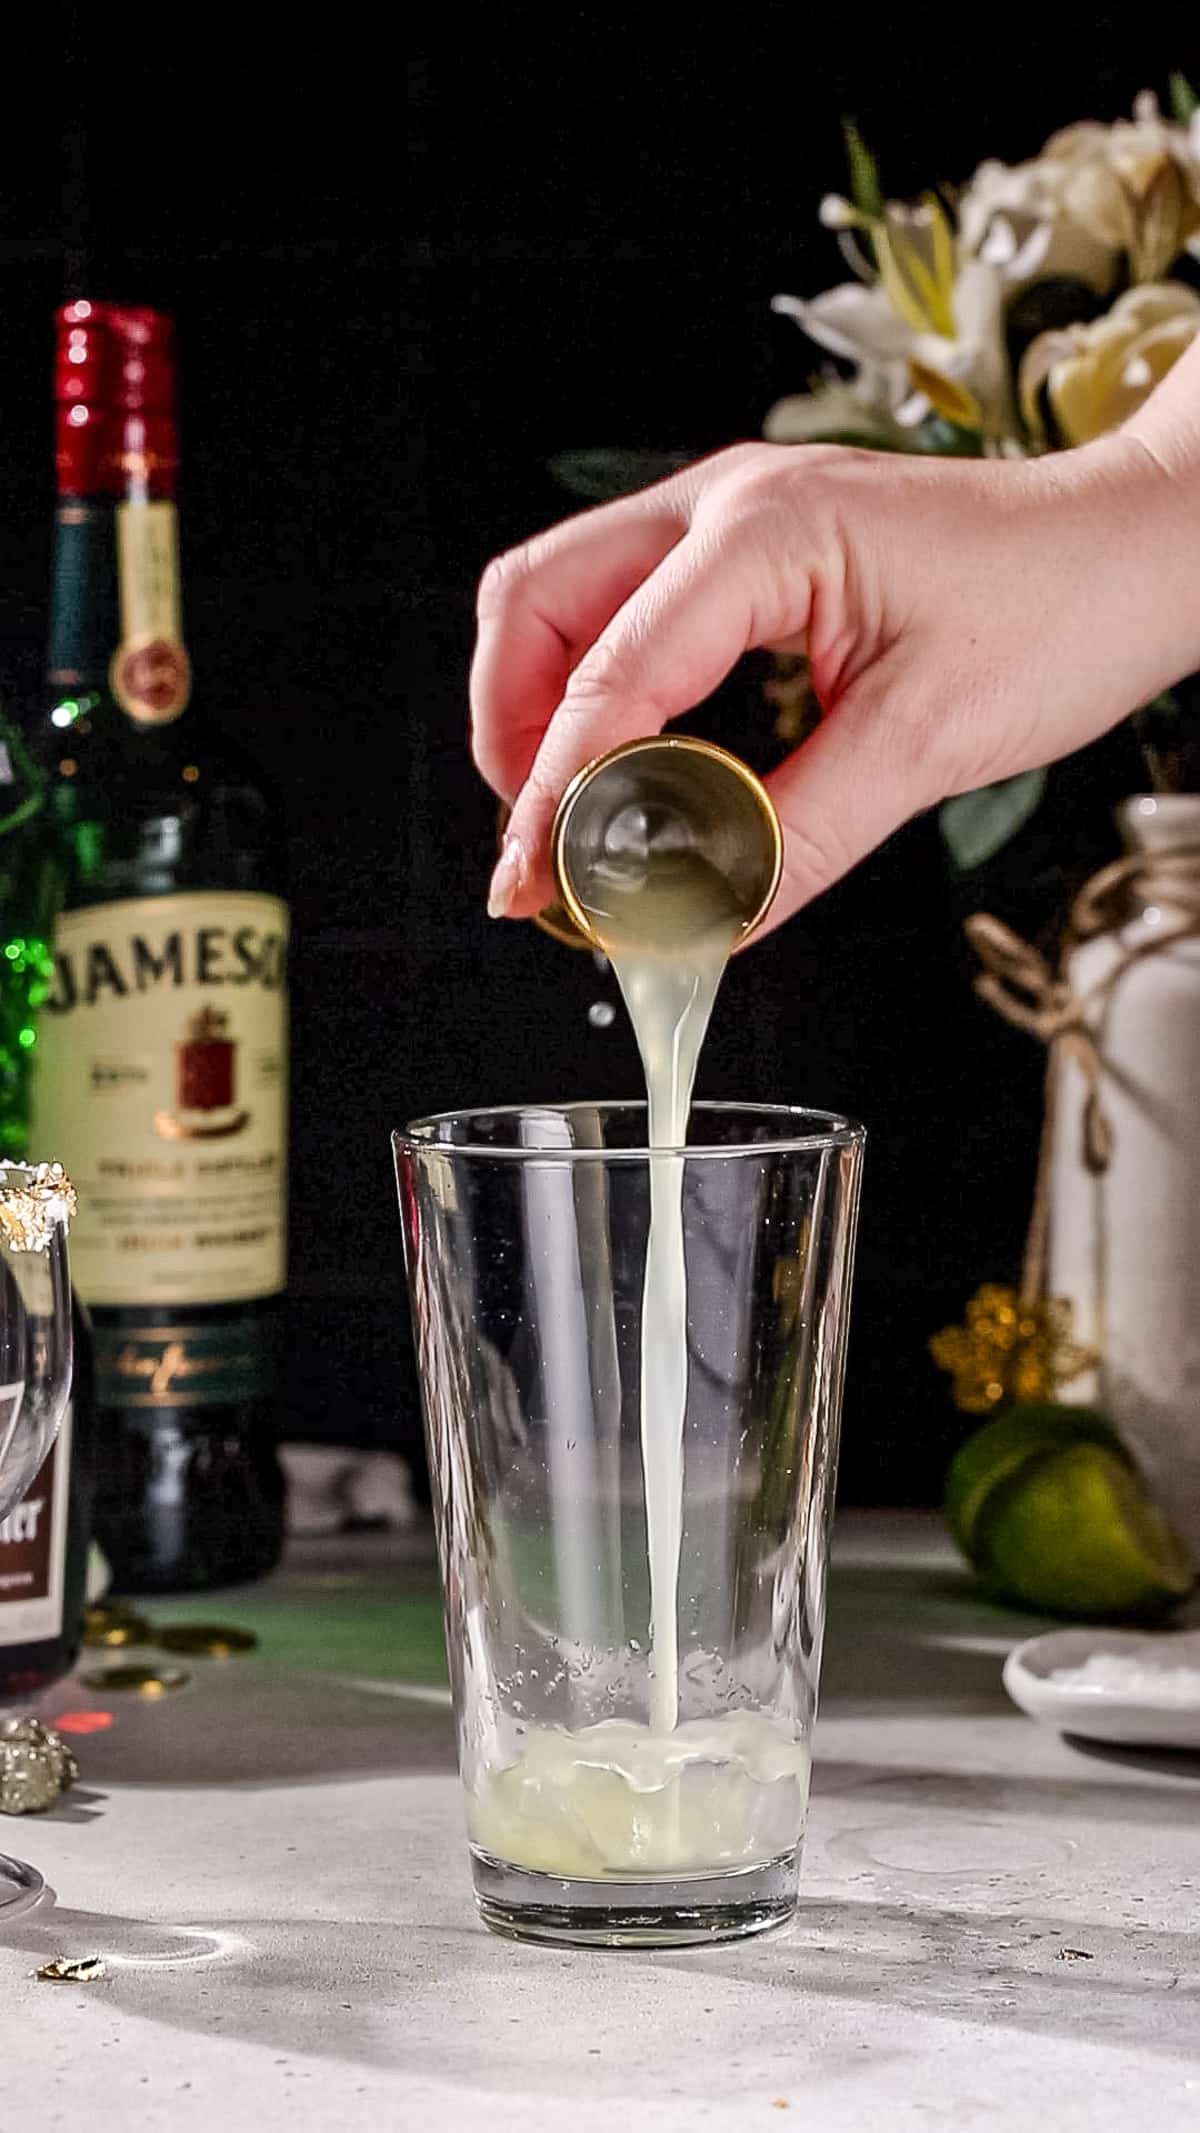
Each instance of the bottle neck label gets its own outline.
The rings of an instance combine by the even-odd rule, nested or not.
[[[183,643],[176,506],[170,499],[130,499],[116,506],[116,534],[120,637],[109,667],[109,685],[120,707],[139,725],[164,725],[181,716],[192,693],[190,663]]]

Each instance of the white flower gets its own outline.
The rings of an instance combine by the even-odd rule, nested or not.
[[[1194,249],[1200,236],[1200,126],[1195,118],[1188,129],[1163,117],[1149,92],[1138,98],[1133,119],[1106,125],[1086,121],[1054,134],[1036,159],[1011,167],[992,160],[981,165],[959,201],[959,233],[962,250],[1000,267],[1011,290],[1051,276],[1078,278],[1105,295],[1124,265],[1135,283],[1158,279],[1185,249]]]
[[[781,315],[791,317],[818,346],[855,366],[854,391],[859,400],[869,407],[893,414],[910,392],[906,363],[914,335],[894,310],[880,284],[842,283],[810,300],[785,295],[775,296],[771,308]]]
[[[852,367],[851,399],[880,423],[912,427],[931,411],[981,436],[988,451],[1022,451],[1005,330],[1007,307],[1019,291],[1047,279],[1078,280],[1104,298],[1120,280],[1156,287],[1185,249],[1200,257],[1200,113],[1187,126],[1165,119],[1149,94],[1138,99],[1132,120],[1073,126],[1052,137],[1039,157],[1017,166],[983,162],[958,202],[957,233],[936,197],[867,213],[836,194],[823,200],[820,214],[858,278],[808,301],[778,296],[773,308],[794,318],[817,344]],[[1116,307],[1091,340],[1083,327],[1040,337],[1022,369],[1020,403],[1034,447],[1044,447],[1040,395],[1046,389],[1061,435],[1097,434],[1130,410],[1145,378],[1158,379],[1193,330],[1187,291],[1140,311]],[[823,413],[793,399],[772,411],[772,435],[813,435]]]
[[[884,404],[869,404],[855,386],[833,377],[817,380],[810,391],[785,396],[773,405],[764,421],[763,435],[769,442],[791,445],[826,440],[837,434],[877,448],[903,449],[909,441]]]
[[[1044,388],[1059,436],[1067,445],[1082,444],[1120,426],[1139,407],[1200,332],[1200,296],[1182,283],[1142,284],[1124,293],[1105,316],[1092,323],[1044,333],[1031,344],[1022,361],[1020,377],[1021,404],[1027,426],[1035,436],[1041,429],[1041,395]]]
[[[1102,295],[1112,287],[1118,264],[1118,250],[1067,214],[1064,199],[1066,167],[1039,159],[1012,167],[991,159],[981,164],[958,201],[959,241],[963,256],[980,258],[998,270],[1010,296],[1035,280],[1061,277],[1081,280]]]
[[[1002,330],[1003,283],[995,269],[980,261],[970,261],[948,282],[944,332],[919,322],[919,307],[906,304],[907,317],[897,308],[893,284],[844,283],[809,301],[784,295],[774,298],[773,309],[793,318],[819,346],[855,366],[854,391],[858,401],[909,428],[932,409],[965,428],[977,428],[992,443],[1012,434],[1013,422],[1009,374]]]

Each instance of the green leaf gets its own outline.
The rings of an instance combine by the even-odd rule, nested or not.
[[[1184,74],[1178,70],[1173,70],[1169,77],[1169,101],[1174,119],[1182,126],[1188,126],[1197,108],[1198,98]]]
[[[914,449],[938,456],[982,457],[983,453],[983,441],[979,432],[953,423],[934,413],[924,418],[914,431]]]
[[[567,450],[555,456],[549,463],[549,472],[558,483],[573,494],[591,502],[607,501],[633,492],[665,478],[687,464],[697,454],[612,447]]]
[[[1134,721],[1158,720],[1173,721],[1177,720],[1182,716],[1181,706],[1175,693],[1168,689],[1132,714]]]
[[[1191,754],[1189,733],[1182,701],[1174,690],[1167,690],[1131,714],[1130,723],[1148,774],[1150,789],[1161,791],[1187,790],[1190,780],[1182,765],[1182,758]]]
[[[870,451],[903,452],[908,448],[890,435],[865,429],[845,428],[814,432],[806,443],[835,445]]]
[[[940,831],[957,872],[970,873],[997,853],[1031,819],[1045,792],[1047,772],[1038,768],[951,798],[940,809]]]
[[[844,118],[842,124],[849,168],[851,200],[860,213],[872,220],[882,220],[886,208],[875,159],[864,142],[853,119]]]

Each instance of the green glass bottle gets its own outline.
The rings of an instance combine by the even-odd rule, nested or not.
[[[254,1578],[274,1565],[283,1541],[283,1490],[277,1457],[280,1299],[285,1277],[287,910],[280,893],[279,810],[258,775],[195,705],[180,613],[173,360],[170,321],[150,311],[84,303],[61,314],[57,372],[59,485],[46,716],[36,749],[49,774],[55,851],[64,876],[52,981],[35,1047],[34,1132],[66,1164],[80,1195],[71,1241],[74,1277],[94,1319],[100,1428],[96,1529],[119,1591],[170,1591]]]
[[[38,1011],[48,995],[53,971],[51,941],[56,895],[56,871],[45,833],[46,784],[15,726],[0,712],[0,1159],[23,1159],[27,1149]]]
[[[27,1703],[71,1670],[80,1646],[91,1526],[95,1423],[90,1330],[86,1314],[74,1297],[74,1366],[71,1396],[59,1435],[21,1503],[0,1525],[0,1708]],[[14,724],[0,713],[0,1160],[54,1159],[54,1150],[31,1146],[30,1113],[37,1044],[53,972],[52,941],[60,878],[48,829],[48,785]]]

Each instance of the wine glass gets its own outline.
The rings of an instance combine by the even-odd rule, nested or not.
[[[72,1374],[72,1318],[66,1235],[76,1197],[60,1165],[0,1163],[0,1533],[35,1478],[58,1433],[70,1394]],[[0,1916],[33,1900],[44,1886],[37,1870],[0,1852]]]

